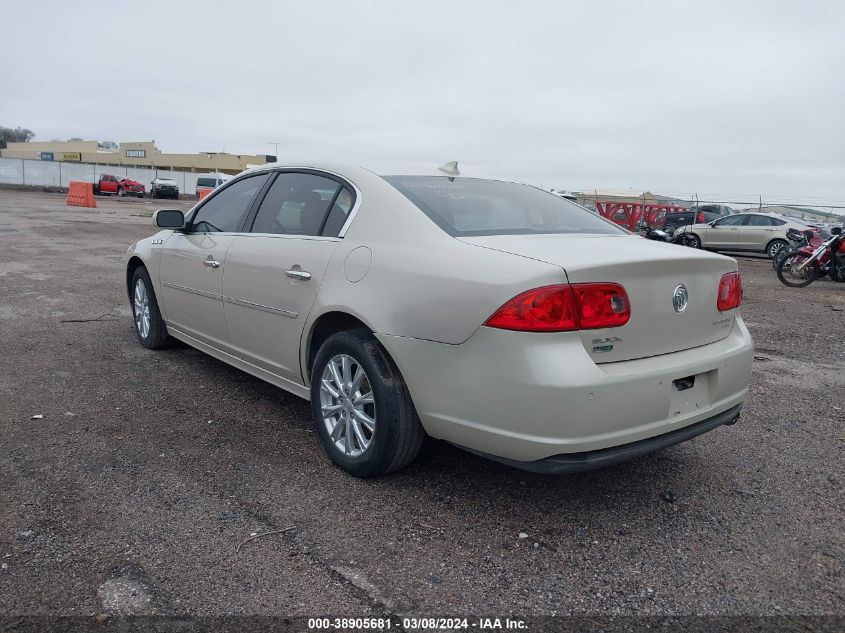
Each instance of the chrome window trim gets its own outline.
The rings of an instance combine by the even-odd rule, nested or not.
[[[340,238],[332,236],[317,236],[294,234],[257,233],[243,233],[237,235],[240,237],[255,237],[270,238],[293,239],[297,239],[317,241],[326,241],[339,242]]]

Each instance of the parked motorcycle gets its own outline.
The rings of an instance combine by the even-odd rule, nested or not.
[[[786,237],[790,244],[790,248],[780,250],[772,260],[772,266],[776,271],[782,259],[789,253],[808,246],[814,249],[818,247],[823,241],[830,238],[832,234],[827,229],[807,229],[802,231],[794,228],[788,228]],[[819,269],[819,276],[822,277],[828,273],[828,269]]]
[[[823,241],[815,247],[807,245],[787,253],[780,261],[777,268],[777,276],[782,283],[790,287],[805,287],[809,285],[826,271],[834,281],[845,282],[845,241],[840,227],[835,227],[830,231],[831,237]]]
[[[644,232],[641,235],[647,239],[664,242],[678,244],[680,245],[694,247],[693,241],[687,233],[681,233],[673,236],[660,229],[650,227],[646,227]]]

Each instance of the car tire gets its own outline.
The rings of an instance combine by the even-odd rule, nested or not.
[[[779,254],[787,252],[790,250],[790,244],[784,240],[777,239],[771,241],[766,248],[766,252],[768,257],[773,260],[777,259]]]
[[[317,433],[328,456],[335,464],[353,476],[364,478],[377,477],[402,469],[411,463],[420,451],[425,434],[405,382],[395,364],[372,334],[363,329],[339,332],[331,336],[322,344],[315,357],[311,375],[311,405]],[[338,389],[338,377],[344,391]]]
[[[134,271],[130,293],[130,299],[136,334],[141,345],[149,349],[161,349],[167,345],[169,337],[166,326],[161,316],[153,288],[147,269],[141,266]]]
[[[120,197],[124,197],[125,193],[123,189],[122,188],[118,188],[117,191],[117,196]]]
[[[691,233],[687,235],[687,246],[692,248],[701,249],[701,239],[695,234]]]
[[[785,286],[796,288],[802,288],[808,286],[818,278],[818,267],[816,262],[814,261],[806,265],[805,270],[806,271],[802,277],[795,277],[791,273],[791,265],[796,258],[801,259],[808,259],[807,255],[793,250],[781,259],[776,272],[778,278]],[[787,270],[790,272],[787,276]]]

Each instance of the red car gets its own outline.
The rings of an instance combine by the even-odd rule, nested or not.
[[[128,178],[106,174],[101,174],[98,182],[94,184],[94,193],[104,195],[116,195],[121,196],[130,195],[140,197],[144,197],[146,190],[144,185],[138,182]]]

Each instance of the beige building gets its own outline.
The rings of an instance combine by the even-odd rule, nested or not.
[[[576,194],[578,203],[594,209],[596,201],[629,202],[633,203],[656,204],[657,200],[652,192],[621,189],[599,189],[579,192]]]
[[[116,150],[114,144],[91,141],[52,141],[50,142],[29,142],[9,143],[7,148],[0,150],[0,157],[26,159],[100,164],[130,167],[155,168],[174,171],[238,173],[249,166],[275,162],[275,157],[267,155],[240,155],[213,152],[193,154],[166,154],[157,149],[154,141],[142,142],[122,142]]]
[[[594,209],[596,201],[606,201],[622,203],[638,203],[652,205],[656,204],[689,207],[690,202],[666,196],[655,194],[649,191],[640,191],[628,189],[595,189],[575,193],[576,201],[583,206]]]

